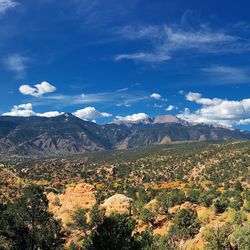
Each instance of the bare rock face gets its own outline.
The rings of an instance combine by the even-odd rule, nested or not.
[[[175,116],[169,115],[163,115],[161,116],[157,116],[153,119],[153,123],[155,124],[168,123],[181,123],[179,124],[183,123],[183,124],[186,122],[180,119]]]
[[[65,225],[69,222],[71,217],[73,213],[76,209],[81,208],[89,209],[95,204],[96,200],[95,196],[94,194],[95,190],[94,186],[88,184],[82,183],[84,184],[77,184],[76,186],[67,188],[64,194],[56,195],[53,193],[48,193],[47,197],[49,201],[49,208],[56,218],[61,219],[64,225]]]
[[[161,139],[160,144],[166,144],[171,142],[172,141],[170,137],[169,136],[165,136]]]
[[[125,214],[131,214],[131,209],[133,201],[131,198],[129,198],[122,194],[116,194],[105,200],[101,207],[106,210],[106,214],[108,215],[114,212],[116,213]]]

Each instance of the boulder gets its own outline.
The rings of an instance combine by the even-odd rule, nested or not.
[[[122,194],[116,194],[105,200],[101,207],[106,210],[106,214],[108,215],[114,212],[115,213],[126,214],[131,215],[131,211],[133,200],[134,199],[129,198],[126,196]]]

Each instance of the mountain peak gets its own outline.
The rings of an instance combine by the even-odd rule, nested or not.
[[[59,116],[66,117],[68,118],[69,117],[75,117],[72,113],[66,112],[62,114]]]
[[[143,125],[152,124],[157,124],[172,123],[176,123],[184,125],[188,125],[189,123],[175,116],[171,115],[161,115],[152,118],[148,117],[143,119],[133,120],[115,120],[112,122],[111,123],[113,124],[130,126],[134,124],[145,124]]]
[[[159,115],[161,116],[157,116],[153,118],[153,123],[155,124],[170,123],[178,123],[183,124],[183,125],[187,123],[188,122],[186,122],[183,120],[182,120],[175,116],[171,115]]]

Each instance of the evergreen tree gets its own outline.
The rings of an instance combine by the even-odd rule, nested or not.
[[[182,239],[185,240],[192,237],[196,234],[197,234],[200,228],[200,224],[198,220],[198,216],[196,211],[192,209],[188,208],[186,208],[178,211],[175,216],[173,220],[173,223],[170,228],[169,233],[169,237],[173,239],[174,241],[178,241]]]
[[[116,249],[123,250],[134,250],[139,249],[139,245],[135,238],[132,234],[135,228],[136,223],[133,219],[128,216],[124,214],[113,214],[105,218],[102,224],[98,226],[96,230],[91,234],[90,238],[86,240],[84,245],[84,249],[89,250],[118,250]]]
[[[71,228],[80,230],[81,231],[86,235],[84,236],[88,236],[87,231],[90,230],[90,226],[88,222],[87,221],[87,210],[83,208],[78,208],[74,213],[72,217],[72,223],[70,225]]]
[[[48,201],[42,188],[36,185],[32,185],[24,189],[24,194],[14,203],[9,203],[1,214],[0,222],[1,226],[0,231],[0,236],[4,238],[8,243],[11,249],[22,250],[34,250],[41,249],[45,250],[60,249],[64,243],[63,239],[63,235],[61,231],[61,223],[53,218],[52,214],[48,210]]]
[[[230,244],[229,237],[232,232],[232,228],[230,224],[224,224],[223,226],[215,228],[210,228],[205,231],[203,236],[207,242],[205,246],[205,249],[208,250],[213,250],[230,249]]]
[[[233,234],[233,239],[237,246],[239,250],[249,250],[250,248],[250,224],[249,222],[244,225],[244,226],[237,229],[236,230]]]

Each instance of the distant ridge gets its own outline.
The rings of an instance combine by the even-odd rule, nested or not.
[[[174,116],[167,115],[135,121],[125,121],[117,120],[109,124],[99,125],[95,123],[83,120],[70,113],[65,113],[56,117],[47,118],[35,116],[31,117],[0,116],[0,154],[37,155],[41,154],[45,155],[58,154],[69,154],[98,151],[114,149],[123,149],[132,148],[154,144],[161,144],[179,141],[190,141],[245,140],[250,139],[250,133],[230,129],[219,125],[192,124],[182,120]]]

